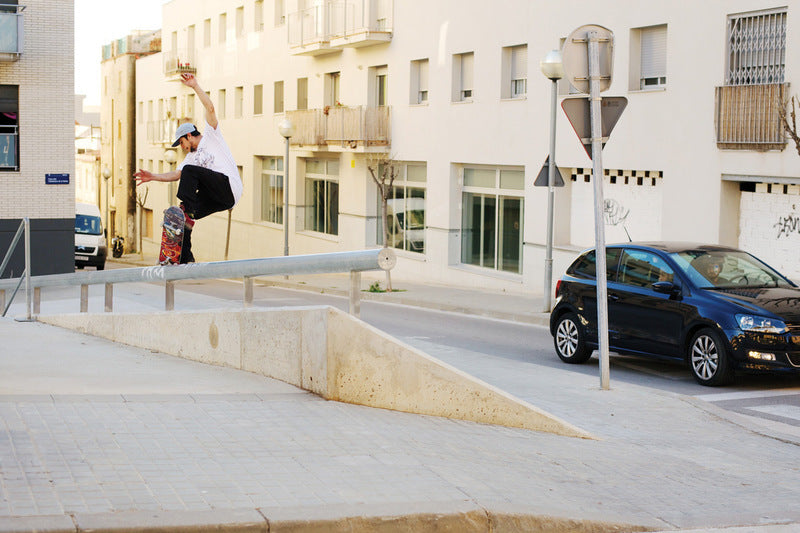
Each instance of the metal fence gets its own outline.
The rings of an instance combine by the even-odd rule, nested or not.
[[[396,264],[396,257],[391,249],[367,250],[229,261],[131,268],[99,271],[91,271],[30,277],[28,295],[33,289],[32,314],[28,305],[29,316],[40,314],[41,288],[76,286],[81,286],[80,312],[88,312],[88,285],[105,285],[104,311],[113,312],[113,284],[118,283],[143,282],[165,282],[165,310],[174,310],[174,286],[177,281],[186,280],[227,278],[242,278],[244,282],[243,305],[248,308],[253,303],[253,278],[260,276],[336,273],[350,272],[349,303],[349,312],[358,317],[360,313],[360,283],[362,271],[389,270]],[[5,307],[5,293],[19,284],[19,279],[0,280],[0,303]]]

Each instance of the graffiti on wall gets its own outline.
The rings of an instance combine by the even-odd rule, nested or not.
[[[800,234],[800,216],[793,214],[779,217],[778,222],[773,225],[773,227],[777,228],[778,232],[777,238],[780,238],[784,236],[788,237],[791,234],[796,233]]]
[[[632,240],[625,224],[625,223],[631,211],[615,199],[604,199],[604,216],[606,225],[617,226],[621,225],[629,241]]]

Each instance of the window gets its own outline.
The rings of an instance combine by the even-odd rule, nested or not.
[[[254,86],[253,95],[253,111],[254,115],[259,115],[263,114],[263,85],[259,84]]]
[[[304,110],[308,109],[308,78],[299,78],[297,81],[297,105],[296,109],[300,110]]]
[[[462,263],[520,274],[522,270],[524,170],[519,169],[480,168],[463,168],[462,221]]]
[[[472,101],[474,95],[473,84],[474,53],[470,52],[468,53],[457,54],[453,56],[453,91],[452,100],[455,102],[463,102]]]
[[[255,0],[254,5],[254,31],[259,32],[263,31],[264,27],[264,0]]]
[[[503,80],[503,84],[501,88],[501,97],[506,99],[523,98],[527,95],[527,45],[519,45],[517,46],[505,47],[502,51],[501,75]]]
[[[339,194],[338,187],[339,162],[334,160],[307,160],[305,176],[305,200],[306,204],[305,229],[311,231],[334,235],[338,235]]]
[[[18,117],[19,102],[18,97],[18,85],[0,85],[0,171],[15,171],[19,170],[19,156]]]
[[[641,43],[640,84],[639,89],[645,89],[663,87],[666,85],[666,61],[667,25],[662,25],[641,29],[640,35]]]
[[[416,60],[411,62],[411,83],[410,104],[422,104],[428,102],[428,87],[429,59]]]
[[[227,105],[226,100],[226,90],[221,88],[218,92],[218,103],[216,107],[217,114],[219,119],[226,119],[226,109]]]
[[[387,105],[388,75],[388,68],[385,66],[373,67],[370,68],[370,76],[369,105],[373,107],[378,106],[378,107]]]
[[[787,11],[785,7],[761,12],[732,15],[728,17],[728,59],[725,85],[746,85],[784,83],[785,70],[786,32],[786,23]]]
[[[389,225],[389,246],[409,251],[421,253],[425,253],[425,198],[427,174],[426,164],[413,164],[395,163],[400,167],[396,169],[397,175],[393,184],[391,193],[387,201],[387,217]],[[378,203],[377,244],[383,244],[384,239],[382,209],[380,195],[378,195]]]
[[[324,105],[331,106],[341,105],[339,96],[340,72],[333,72],[325,75],[325,94]]]
[[[243,108],[243,87],[236,87],[235,90],[234,113],[234,118],[242,118]]]
[[[282,157],[265,157],[261,159],[261,189],[262,193],[261,220],[281,225],[283,224],[284,191],[283,179],[284,181],[284,163]]]
[[[235,15],[235,33],[237,38],[241,38],[244,34],[244,6],[239,6],[241,7],[236,8]]]
[[[584,254],[570,269],[567,273],[573,276],[592,279],[596,277],[596,252],[593,250]],[[606,248],[606,265],[607,281],[613,281],[616,279],[616,271],[621,249],[617,248]]]
[[[203,34],[203,43],[204,47],[211,47],[211,19],[204,19]]]
[[[273,109],[276,114],[284,112],[284,81],[278,81],[274,83],[274,105]]]
[[[185,98],[185,108],[184,116],[191,118],[194,122],[195,94],[187,94]],[[161,108],[163,101],[159,101],[159,116],[164,116]]]
[[[674,272],[666,263],[666,262],[656,255],[646,251],[640,250],[624,250],[619,269],[618,278],[618,282],[628,285],[645,288],[649,288],[652,284],[661,281],[672,281],[674,278]]]
[[[227,17],[226,13],[219,14],[219,44],[225,44],[227,39]]]

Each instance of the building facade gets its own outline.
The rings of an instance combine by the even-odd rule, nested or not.
[[[377,188],[369,170],[389,164],[397,174],[389,200],[389,245],[398,248],[397,277],[542,293],[547,221],[547,188],[532,186],[549,152],[550,82],[540,73],[538,62],[582,24],[599,24],[614,32],[614,74],[606,96],[624,96],[629,102],[603,152],[606,240],[679,240],[743,246],[800,281],[800,156],[787,142],[778,116],[800,63],[793,44],[800,31],[788,13],[800,9],[798,0],[776,5],[760,0],[683,1],[643,5],[635,0],[542,2],[516,0],[495,4],[470,0],[260,0],[218,1],[174,0],[163,7],[163,52],[137,60],[136,97],[136,157],[138,165],[158,173],[173,168],[170,134],[180,121],[194,121],[202,131],[203,111],[191,91],[175,81],[182,70],[194,72],[215,103],[224,135],[240,167],[245,193],[236,209],[198,221],[192,243],[197,260],[283,255],[285,183],[288,187],[288,235],[291,255],[377,247],[384,241]],[[581,249],[594,245],[592,164],[562,111],[558,109],[556,162],[567,183],[555,192],[555,278]],[[143,251],[154,256],[158,248],[160,212],[175,201],[175,185],[149,184]],[[287,169],[284,140],[277,128],[285,118],[294,124]],[[558,84],[559,101],[577,96],[565,79]]]
[[[150,31],[140,31],[116,40],[104,46],[102,50],[101,77],[101,125],[102,129],[101,158],[108,178],[103,181],[105,190],[101,197],[101,212],[107,213],[108,219],[106,223],[109,239],[116,235],[124,237],[126,251],[137,251],[137,198],[133,174],[136,170],[135,163],[135,100],[134,93],[136,74],[136,60],[143,56],[158,52],[161,45],[160,30]]]
[[[21,5],[15,0],[4,0],[0,9],[0,255],[4,256],[22,219],[26,217],[31,220],[31,273],[35,275],[68,272],[74,269],[75,166],[74,145],[74,8],[73,0],[30,0]],[[24,268],[23,246],[19,245],[6,271],[0,274],[5,277],[19,276]]]

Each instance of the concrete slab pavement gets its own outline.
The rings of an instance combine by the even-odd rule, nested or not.
[[[630,531],[642,528],[666,530],[747,526],[742,530],[775,533],[800,530],[798,439],[776,438],[757,428],[731,422],[683,397],[617,382],[611,391],[598,391],[596,378],[525,362],[482,356],[462,349],[432,354],[600,436],[594,441],[328,402],[282,383],[237,371],[190,362],[40,324],[0,319],[0,532],[47,527],[54,531],[103,530],[200,530],[212,528],[248,531],[393,531],[428,530],[490,531]],[[114,291],[122,308],[158,309],[162,302],[146,286]],[[220,307],[220,300],[182,293],[175,304]],[[43,306],[43,311],[69,306],[67,299]],[[472,292],[473,306],[492,306]]]

